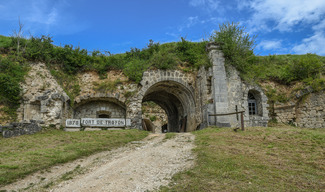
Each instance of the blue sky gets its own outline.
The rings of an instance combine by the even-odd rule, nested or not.
[[[13,0],[0,0],[0,35],[12,35],[14,30],[18,30],[18,17],[24,25],[24,34],[27,38],[30,34],[34,36],[49,35],[53,38],[54,44],[59,45],[69,44],[90,50],[110,51],[112,53],[121,53],[127,51],[132,47],[142,48],[146,46],[150,38],[155,42],[164,43],[174,41],[179,41],[182,36],[188,40],[197,41],[208,38],[214,30],[218,30],[219,24],[226,22],[237,22],[246,27],[246,31],[251,35],[257,35],[255,53],[259,55],[280,54],[297,54],[314,53],[325,56],[325,0],[105,0]]]

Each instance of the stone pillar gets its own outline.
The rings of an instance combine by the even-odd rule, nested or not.
[[[127,107],[126,114],[126,118],[131,119],[131,127],[129,128],[136,128],[142,130],[142,111],[141,107],[142,105],[141,101],[136,100],[132,100],[127,104],[126,109]]]
[[[228,91],[225,66],[225,60],[224,56],[222,52],[219,48],[218,44],[214,43],[210,43],[207,45],[207,49],[212,66],[213,80],[212,78],[213,99],[213,103],[214,113],[217,114],[221,114],[228,113],[228,108],[229,104],[228,97]],[[228,116],[217,116],[219,117],[215,117],[212,123],[217,126],[224,127],[230,127]],[[214,118],[210,119],[210,121]]]

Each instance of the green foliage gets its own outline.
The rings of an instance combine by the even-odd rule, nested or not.
[[[4,50],[9,48],[12,44],[11,40],[12,41],[10,37],[8,37],[0,35],[0,51],[3,52]]]
[[[149,120],[153,122],[157,120],[157,117],[155,116],[150,116],[149,119],[151,119]]]
[[[175,69],[180,62],[180,61],[176,54],[171,51],[172,50],[166,49],[164,49],[159,52],[155,52],[151,58],[150,61],[150,65],[156,68],[161,69],[165,69],[163,70],[170,69]]]
[[[101,83],[96,82],[92,83],[94,84],[94,90],[103,92],[107,92],[116,90],[118,85],[122,84],[121,80],[119,79],[118,79],[114,81],[109,81],[111,80],[100,82]]]
[[[136,81],[134,82],[139,83],[142,79],[143,72],[147,70],[149,68],[149,64],[145,61],[140,59],[133,59],[126,63],[124,70],[123,68],[123,70],[124,74],[129,77],[129,79],[132,81]]]
[[[124,97],[128,98],[136,94],[136,91],[127,91],[126,93],[125,91]]]
[[[106,78],[107,71],[112,70],[121,70],[133,81],[140,82],[142,78],[142,73],[150,67],[161,69],[174,69],[179,65],[185,65],[189,67],[198,68],[203,65],[208,65],[209,61],[205,49],[205,42],[195,43],[187,41],[183,38],[177,43],[169,43],[161,45],[150,40],[147,46],[141,50],[137,48],[133,48],[124,54],[120,54],[112,55],[108,52],[102,52],[97,50],[90,52],[79,47],[75,47],[68,45],[61,47],[53,45],[51,37],[42,35],[41,37],[32,37],[29,39],[15,37],[9,38],[0,38],[5,40],[7,48],[13,50],[13,53],[18,52],[17,47],[17,42],[20,41],[19,52],[23,57],[29,61],[38,62],[45,62],[52,69],[58,69],[69,75],[74,75],[80,72],[87,71],[96,71],[102,79]]]
[[[227,64],[230,64],[236,67],[240,72],[245,73],[247,68],[250,63],[254,62],[255,57],[253,50],[255,46],[255,36],[251,36],[245,31],[245,27],[239,25],[239,23],[226,23],[219,25],[219,31],[215,31],[213,35],[211,36],[211,40],[219,44],[224,54]]]
[[[70,102],[72,106],[74,102],[74,98],[80,93],[80,86],[78,80],[76,76],[65,73],[63,71],[59,70],[51,69],[50,71],[52,75],[56,78],[58,83],[62,86],[64,90],[70,98],[71,102]]]
[[[33,61],[50,62],[53,56],[54,51],[54,47],[52,44],[53,41],[52,41],[51,37],[42,35],[40,38],[34,37],[32,37],[28,40],[24,53],[25,58],[29,60],[29,61]],[[18,39],[16,38],[12,38],[14,39],[13,42],[15,42],[14,40]]]
[[[307,54],[305,55],[277,55],[263,56],[257,57],[256,61],[246,68],[245,67],[244,79],[248,79],[258,81],[269,80],[273,80],[279,83],[284,84],[289,84],[296,81],[301,81],[311,85],[315,83],[315,87],[319,82],[321,85],[322,74],[325,73],[325,62],[324,58],[313,54]]]
[[[16,111],[19,106],[19,105],[21,98],[21,88],[19,83],[23,81],[24,80],[24,76],[27,72],[28,69],[25,64],[23,59],[12,56],[4,57],[4,58],[0,56],[0,104],[3,104],[4,106],[1,110],[7,114],[11,120],[15,120],[16,118]]]
[[[206,48],[206,41],[195,43],[188,41],[187,41],[182,37],[180,42],[177,42],[176,47],[176,49],[177,55],[182,62],[185,62],[190,66],[197,69],[202,66],[207,66],[209,65],[209,61],[205,50]]]
[[[289,66],[288,70],[291,75],[288,80],[290,81],[297,80],[303,80],[309,78],[313,78],[313,79],[317,78],[320,73],[321,73],[321,70],[324,66],[324,62],[323,64],[317,56],[318,55],[311,54],[307,54],[298,59],[294,60],[293,65]]]
[[[276,119],[276,115],[274,111],[274,106],[276,102],[280,102],[283,103],[288,101],[289,100],[285,95],[284,93],[279,92],[275,89],[270,86],[267,86],[265,92],[268,99],[269,109],[270,114],[269,114],[272,120],[275,121]]]

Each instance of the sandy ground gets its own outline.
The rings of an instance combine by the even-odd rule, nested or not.
[[[89,157],[76,160],[76,161],[53,167],[49,170],[38,172],[25,178],[17,182],[1,188],[0,190],[15,191],[34,191],[73,192],[110,191],[119,192],[130,191],[134,192],[139,191],[149,191],[157,189],[161,186],[169,185],[172,175],[193,165],[194,159],[192,152],[194,145],[194,135],[187,133],[181,133],[170,139],[165,139],[165,134],[152,134],[143,140],[132,142],[126,146],[115,150],[98,153]]]

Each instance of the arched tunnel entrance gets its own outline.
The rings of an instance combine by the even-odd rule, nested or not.
[[[191,91],[184,85],[178,82],[168,80],[170,81],[162,81],[155,84],[148,88],[144,95],[142,102],[146,102],[151,101],[155,103],[161,107],[166,113],[168,118],[167,128],[168,132],[184,132],[191,131],[193,125],[189,125],[189,119],[194,118],[195,110],[195,105],[193,96]]]

